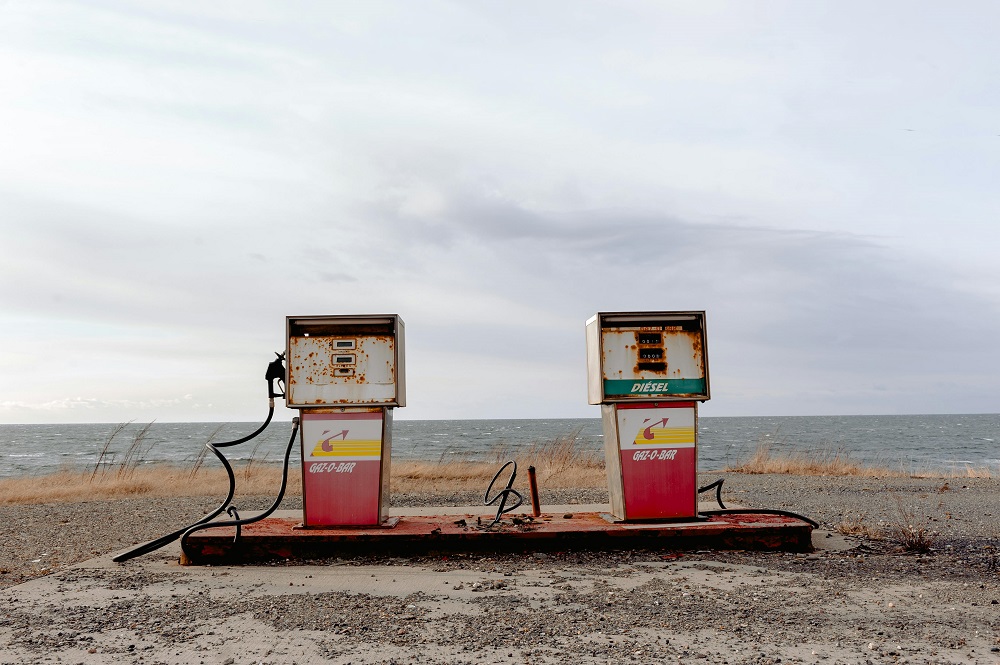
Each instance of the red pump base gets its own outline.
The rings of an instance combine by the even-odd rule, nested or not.
[[[554,551],[578,549],[597,550],[640,548],[665,550],[716,549],[776,550],[807,552],[812,550],[810,524],[790,516],[766,514],[713,515],[702,521],[677,523],[615,523],[605,514],[594,512],[543,514],[534,519],[525,515],[506,516],[500,524],[485,530],[494,516],[478,514],[399,517],[398,523],[381,527],[300,528],[301,520],[292,518],[269,518],[243,527],[242,536],[234,543],[234,528],[203,529],[188,538],[181,556],[181,565],[246,563],[290,559],[298,560],[365,555],[407,556],[434,553],[482,551]]]

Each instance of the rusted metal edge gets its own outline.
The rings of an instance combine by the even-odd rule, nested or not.
[[[597,513],[579,513],[571,517],[543,514],[540,519],[515,525],[506,521],[496,528],[488,530],[476,528],[473,514],[456,521],[455,516],[403,517],[394,529],[293,529],[299,521],[292,519],[268,519],[246,528],[238,542],[234,543],[230,528],[193,533],[186,543],[180,562],[185,565],[249,563],[278,560],[304,560],[372,555],[407,556],[438,553],[515,551],[614,550],[637,548],[663,550],[720,549],[773,550],[800,552],[811,552],[811,524],[793,518],[771,515],[734,515],[716,516],[696,524],[610,524]]]

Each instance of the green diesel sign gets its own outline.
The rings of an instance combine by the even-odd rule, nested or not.
[[[705,379],[682,379],[610,380],[604,380],[604,393],[608,396],[653,395],[659,394],[674,395],[701,395],[706,393]]]

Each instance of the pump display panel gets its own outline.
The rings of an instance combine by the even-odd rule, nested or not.
[[[591,404],[640,400],[709,400],[708,367],[704,312],[598,313],[587,322],[588,399]]]
[[[369,404],[388,406],[405,406],[405,390],[403,348],[403,322],[398,315],[360,315],[354,316],[287,317],[287,406],[297,408]]]

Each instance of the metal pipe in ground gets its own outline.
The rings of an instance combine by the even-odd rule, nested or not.
[[[532,515],[535,517],[539,517],[541,513],[535,467],[529,466],[528,470],[530,494],[532,507]]]

